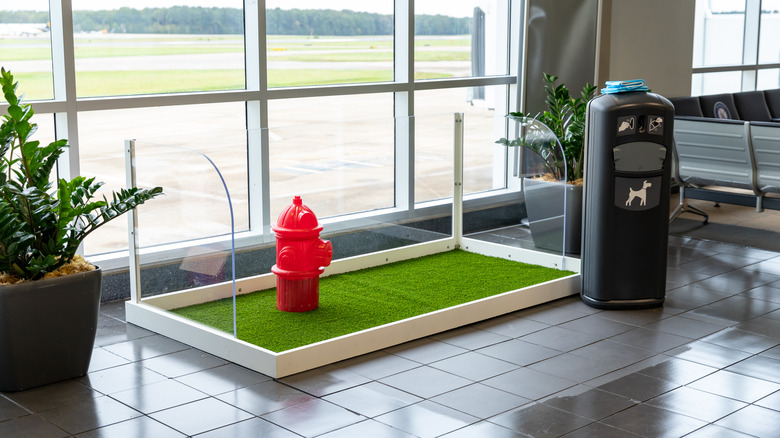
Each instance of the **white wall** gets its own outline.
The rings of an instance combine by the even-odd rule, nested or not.
[[[598,74],[599,86],[603,86],[606,80],[644,79],[652,91],[667,97],[685,96],[690,95],[692,70],[694,21],[694,0],[689,0],[603,0],[601,16],[602,21],[599,47]]]

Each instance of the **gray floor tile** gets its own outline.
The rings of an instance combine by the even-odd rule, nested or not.
[[[116,437],[137,438],[144,438],[148,437],[161,438],[182,438],[187,436],[153,419],[145,417],[140,417],[92,430],[78,435],[78,438],[112,438]]]
[[[600,336],[592,335],[588,333],[583,333],[554,326],[530,334],[519,338],[520,340],[564,352],[570,351],[598,341],[603,339]]]
[[[426,399],[471,384],[473,381],[430,367],[426,366],[417,368],[390,376],[379,380],[379,382]]]
[[[362,376],[369,379],[375,380],[415,368],[421,366],[420,363],[403,357],[382,351],[378,351],[340,362],[336,366]]]
[[[780,385],[780,360],[762,356],[754,356],[735,364],[725,369],[725,370],[775,383]]]
[[[780,308],[780,303],[770,302],[772,301],[757,300],[741,296],[733,296],[700,308],[694,309],[691,313],[698,315],[705,315],[711,317],[725,320],[736,323],[744,322],[769,313]]]
[[[96,390],[105,394],[110,394],[164,380],[166,377],[149,369],[144,367],[138,363],[132,363],[90,373],[83,377],[78,379],[78,381]]]
[[[598,389],[622,396],[640,402],[644,402],[679,387],[677,384],[664,380],[657,379],[638,373],[633,373],[605,384],[598,387]]]
[[[658,438],[678,438],[707,425],[706,422],[670,411],[643,404],[638,404],[630,408],[605,419],[601,422],[642,436]]]
[[[695,418],[708,422],[714,422],[746,406],[746,403],[694,389],[689,387],[680,387],[650,400],[646,404],[665,409]]]
[[[189,349],[155,357],[138,362],[145,367],[169,378],[173,378],[189,374],[227,364],[225,360],[199,350],[190,347]]]
[[[75,380],[71,380],[54,384],[19,392],[7,393],[3,395],[21,407],[34,413],[38,413],[60,407],[91,400],[102,395],[98,392],[83,384]]]
[[[545,405],[596,421],[609,416],[633,406],[637,402],[628,398],[597,389],[588,387],[583,385],[579,385],[572,388],[562,391],[542,400]]]
[[[736,328],[770,337],[776,338],[780,339],[780,320],[763,316],[742,323],[736,326]]]
[[[741,401],[748,403],[752,403],[773,393],[780,390],[780,385],[751,377],[738,374],[727,371],[719,371],[694,382],[687,386],[692,388]]]
[[[98,347],[93,349],[88,371],[88,372],[92,372],[113,367],[130,363],[130,361],[122,357],[112,353],[101,347]]]
[[[39,415],[30,415],[6,421],[0,422],[0,436],[7,437],[25,437],[48,438],[55,438],[68,437],[72,435],[51,423]]]
[[[385,351],[396,355],[422,364],[426,364],[459,354],[466,353],[467,349],[459,347],[443,342],[431,339],[426,338],[409,342],[396,346],[385,349]]]
[[[471,326],[467,326],[459,329],[452,330],[439,334],[431,336],[431,338],[459,347],[470,350],[476,349],[495,344],[511,339],[510,337],[492,332],[478,329]]]
[[[778,411],[780,412],[780,391],[778,391],[754,403],[757,405]]]
[[[276,381],[268,381],[222,394],[216,397],[225,402],[258,416],[285,408],[315,400],[315,397],[304,392],[283,384]]]
[[[315,396],[320,397],[349,388],[368,383],[369,379],[346,369],[342,368],[337,364],[319,368],[280,379],[283,383]]]
[[[446,393],[432,398],[431,401],[435,402],[479,418],[488,418],[497,414],[511,410],[531,402],[531,400],[491,387],[479,383],[475,383]]]
[[[383,438],[415,438],[413,435],[380,422],[369,419],[325,434],[320,436],[320,438],[349,438],[360,437]]]
[[[259,437],[266,438],[299,438],[300,436],[281,427],[260,418],[253,418],[235,423],[197,435],[197,438],[255,438]]]
[[[644,328],[637,328],[610,338],[610,341],[659,353],[678,347],[689,342],[689,338]]]
[[[701,378],[718,371],[718,368],[704,365],[686,360],[670,357],[655,365],[641,369],[637,372],[648,376],[678,384],[679,385],[686,385]]]
[[[628,324],[604,318],[599,314],[584,317],[558,325],[561,328],[568,329],[573,331],[587,333],[605,339],[635,329],[636,325]]]
[[[13,402],[9,399],[1,395],[0,396],[0,422],[24,416],[29,415],[31,412],[23,408],[19,405]]]
[[[725,368],[752,355],[742,351],[732,349],[709,343],[696,341],[663,353],[670,356],[698,363],[708,366],[718,368]]]
[[[595,422],[562,436],[562,438],[591,438],[595,437],[604,438],[625,438],[640,437],[640,436],[627,431],[623,430],[599,422]]]
[[[366,417],[372,418],[407,406],[421,401],[424,399],[378,382],[371,382],[364,385],[358,386],[323,397],[323,399]]]
[[[551,325],[525,318],[518,317],[513,314],[495,318],[479,323],[474,324],[474,327],[513,338],[523,336],[541,330]]]
[[[551,437],[561,436],[590,424],[591,420],[539,403],[531,404],[489,419],[491,422],[524,434],[528,436]]]
[[[251,414],[214,398],[207,398],[202,400],[153,413],[150,417],[187,435],[194,435],[216,429],[251,418]]]
[[[210,395],[217,395],[266,381],[270,380],[270,377],[264,375],[240,366],[231,363],[176,378],[176,380],[200,391]]]
[[[545,347],[521,340],[516,339],[489,346],[476,350],[478,353],[518,365],[523,366],[529,365],[562,354],[561,351]]]
[[[327,433],[362,421],[367,418],[354,413],[348,410],[323,400],[317,399],[266,414],[262,418],[300,435],[305,436],[315,436]]]
[[[521,368],[484,381],[482,383],[489,386],[518,395],[524,398],[532,400],[537,400],[558,392],[569,387],[574,386],[574,382],[527,368]]]
[[[107,396],[103,396],[90,400],[56,408],[40,413],[51,423],[74,435],[94,429],[142,416],[142,413],[131,408]]]
[[[383,423],[418,437],[437,437],[477,422],[478,418],[466,414],[430,401],[424,401],[380,416],[375,419]]]
[[[765,336],[733,328],[729,328],[721,331],[701,339],[701,341],[753,354],[757,354],[772,348],[780,344],[780,339]]]
[[[698,339],[710,335],[723,329],[723,326],[708,323],[680,316],[673,316],[647,326],[645,328],[656,330],[667,333],[692,339]]]
[[[780,422],[780,412],[758,406],[748,406],[743,409],[736,412],[716,422],[717,425],[758,437],[769,437],[776,436],[778,431],[777,427]]]
[[[686,438],[752,438],[755,436],[741,433],[737,431],[713,424],[710,424],[686,435]]]
[[[518,368],[518,365],[475,352],[469,352],[431,363],[429,366],[473,381],[480,381]]]
[[[479,437],[502,438],[527,438],[528,436],[519,432],[485,421],[484,421],[470,425],[447,434],[441,436],[444,438],[470,438]]]
[[[191,348],[189,346],[160,335],[155,334],[146,337],[118,343],[104,347],[104,349],[124,358],[131,361],[139,361]]]
[[[174,380],[169,379],[140,387],[118,392],[111,394],[111,397],[141,412],[147,414],[177,406],[206,398],[208,395],[185,385]]]

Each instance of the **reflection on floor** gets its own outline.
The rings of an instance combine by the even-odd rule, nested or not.
[[[668,259],[667,300],[663,308],[628,311],[603,311],[587,307],[575,296],[286,378],[275,380],[124,322],[123,302],[102,304],[99,330],[90,373],[83,378],[17,393],[0,393],[0,436],[5,437],[299,437],[543,437],[776,436],[780,417],[780,253],[671,235]]]

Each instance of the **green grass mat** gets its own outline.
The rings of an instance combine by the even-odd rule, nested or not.
[[[461,304],[566,276],[574,273],[457,250],[321,278],[319,308],[305,313],[280,312],[276,308],[276,288],[237,296],[237,329],[239,339],[275,352],[283,351]],[[174,313],[229,333],[233,331],[232,298],[172,310]]]

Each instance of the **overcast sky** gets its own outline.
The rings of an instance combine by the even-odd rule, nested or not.
[[[229,7],[240,8],[243,4],[243,0],[72,0],[73,10],[96,10],[117,9],[121,7],[131,7],[141,9],[149,7],[191,6],[214,7]],[[340,10],[347,9],[358,11],[391,14],[393,10],[393,0],[334,0],[330,1],[316,0],[266,0],[267,7],[272,8],[293,9],[320,9],[327,8]],[[493,0],[419,0],[415,2],[417,14],[439,14],[463,17],[472,15],[473,8],[480,4],[487,5],[494,4]],[[48,0],[26,0],[2,5],[0,9],[33,10],[48,10]],[[10,3],[10,0],[0,0],[4,3]]]

